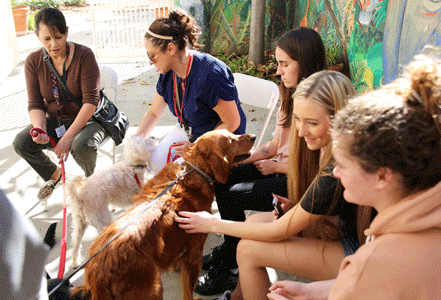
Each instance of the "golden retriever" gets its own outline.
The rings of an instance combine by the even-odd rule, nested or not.
[[[135,196],[134,206],[122,216],[107,227],[92,245],[89,251],[91,256],[100,249],[155,198],[168,184],[182,174],[175,185],[120,235],[86,265],[83,285],[74,289],[73,296],[94,300],[108,300],[163,299],[163,290],[160,273],[176,266],[181,268],[182,298],[186,300],[193,299],[193,290],[197,280],[201,266],[203,249],[207,234],[186,234],[174,221],[178,211],[210,211],[214,196],[214,185],[203,175],[191,166],[195,166],[211,178],[221,183],[227,183],[229,170],[237,161],[249,157],[249,152],[254,143],[255,136],[247,134],[241,135],[234,135],[225,130],[215,130],[202,135],[186,152],[183,157],[185,161],[182,166],[176,163],[169,164],[145,185],[141,194]]]

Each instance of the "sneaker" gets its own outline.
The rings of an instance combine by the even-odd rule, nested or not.
[[[60,177],[56,180],[51,179],[44,183],[44,184],[40,189],[37,196],[39,200],[44,200],[50,197],[52,194],[54,190],[61,182],[62,175],[60,175]]]
[[[226,253],[225,246],[226,248],[225,243],[222,243],[222,244],[214,248],[211,254],[205,255],[203,256],[202,269],[202,270],[209,271],[212,265],[217,265],[219,264],[215,262],[224,261],[225,259]]]
[[[215,267],[213,266],[208,273],[198,278],[198,283],[195,288],[194,292],[200,295],[205,296],[210,296],[217,295],[223,293],[228,290],[233,290],[236,288],[238,281],[238,273],[228,268],[222,267]]]
[[[222,296],[217,299],[219,300],[230,300],[231,298],[231,292],[232,291],[228,290],[227,291],[226,290]]]

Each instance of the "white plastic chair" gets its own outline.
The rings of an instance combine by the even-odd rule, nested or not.
[[[260,135],[257,142],[254,147],[258,147],[262,141],[266,130],[279,99],[280,94],[279,87],[274,82],[256,77],[239,73],[234,73],[235,84],[237,88],[239,96],[239,100],[243,103],[256,107],[269,109],[269,111]]]
[[[105,66],[99,66],[100,72],[100,85],[102,89],[103,87],[107,97],[116,105],[117,99],[118,82],[118,78],[116,73],[111,67]],[[99,148],[99,152],[111,158],[114,165],[116,161],[116,147],[114,141],[108,136],[101,144]],[[110,138],[112,144],[112,148],[109,152],[101,148],[103,145],[107,143]],[[108,91],[111,90],[111,93]]]

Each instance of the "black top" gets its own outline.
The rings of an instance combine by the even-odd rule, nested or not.
[[[324,215],[339,216],[340,222],[340,228],[344,236],[348,234],[358,241],[357,228],[357,205],[348,202],[344,200],[343,195],[344,188],[339,184],[339,180],[331,175],[325,175],[319,177],[316,184],[311,188],[307,192],[301,203],[301,207],[308,212],[317,215]],[[336,192],[338,197],[337,201],[333,207],[330,206]]]

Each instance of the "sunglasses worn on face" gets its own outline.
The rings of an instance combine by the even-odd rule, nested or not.
[[[155,62],[154,59],[156,56],[161,50],[158,50],[155,54],[151,55],[148,51],[147,54],[147,55],[150,61]]]

